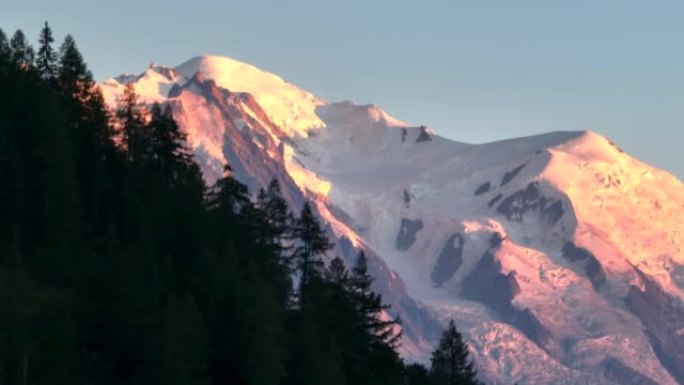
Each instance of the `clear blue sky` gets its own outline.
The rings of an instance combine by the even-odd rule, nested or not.
[[[173,66],[201,53],[227,55],[273,72],[325,99],[377,104],[395,116],[414,124],[426,124],[446,136],[460,141],[481,142],[549,131],[591,129],[608,136],[634,156],[684,177],[684,1],[678,0],[498,0],[412,0],[349,0],[345,1],[291,0],[185,1],[6,0],[0,12],[0,26],[9,34],[19,27],[35,40],[44,19],[50,22],[58,40],[68,32],[74,35],[97,79],[101,80],[125,72],[142,72],[151,61]]]

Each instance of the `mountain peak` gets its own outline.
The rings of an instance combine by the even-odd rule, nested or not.
[[[263,108],[268,112],[272,121],[282,127],[288,135],[296,135],[305,136],[309,129],[322,127],[324,124],[317,115],[315,109],[327,102],[287,82],[280,77],[251,65],[231,58],[212,55],[205,55],[193,58],[174,68],[176,72],[189,78],[198,72],[202,72],[204,78],[214,80],[218,86],[234,92],[244,92],[252,94]]]

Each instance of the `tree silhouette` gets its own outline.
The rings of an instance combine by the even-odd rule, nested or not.
[[[57,56],[52,46],[54,40],[51,30],[46,20],[43,28],[40,33],[39,44],[40,44],[36,59],[36,67],[40,76],[45,82],[54,83],[56,76],[57,69],[56,65],[57,61]]]
[[[473,362],[470,360],[468,347],[463,340],[461,335],[457,330],[454,321],[451,320],[447,328],[443,333],[439,342],[437,349],[432,353],[430,374],[433,380],[435,385],[476,385],[480,384],[476,378],[477,371],[474,368]]]
[[[10,47],[10,62],[17,68],[24,71],[29,71],[33,69],[34,56],[35,56],[33,48],[28,42],[22,30],[17,30],[10,41],[9,45]]]

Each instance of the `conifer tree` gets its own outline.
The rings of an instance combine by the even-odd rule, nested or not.
[[[57,75],[60,88],[67,96],[77,97],[80,101],[84,101],[85,92],[90,90],[94,85],[92,75],[88,69],[78,48],[74,39],[71,35],[67,35],[60,47],[59,62],[57,68]]]
[[[120,104],[121,106],[117,112],[117,116],[119,120],[121,136],[121,140],[129,162],[137,163],[139,168],[149,153],[149,137],[144,120],[143,109],[142,105],[138,100],[138,96],[132,83],[128,83],[125,87]]]
[[[406,365],[404,373],[406,385],[433,385],[430,378],[428,369],[424,365],[416,363]]]
[[[17,68],[24,71],[29,71],[33,69],[34,55],[34,51],[32,47],[28,42],[24,34],[21,30],[17,30],[10,41],[10,62]]]
[[[364,328],[378,341],[389,346],[394,347],[398,344],[402,334],[395,329],[400,323],[400,319],[383,319],[381,313],[389,310],[391,306],[383,303],[382,296],[372,290],[373,277],[368,271],[368,259],[364,251],[361,249],[353,267],[350,280],[351,292],[356,302],[358,311],[363,315]]]
[[[264,222],[262,226],[263,242],[270,247],[274,248],[283,257],[282,262],[286,263],[287,261],[284,254],[290,250],[293,235],[291,234],[294,221],[293,216],[289,209],[287,202],[283,196],[280,185],[277,179],[273,179],[269,184],[266,190],[260,189],[257,195],[256,206],[263,214],[264,218]]]
[[[476,378],[477,373],[469,356],[468,346],[463,340],[462,336],[457,330],[454,321],[451,320],[447,328],[442,335],[437,348],[432,354],[430,375],[435,385],[479,385],[480,383]]]
[[[330,263],[326,271],[325,276],[328,281],[340,286],[341,287],[346,290],[349,283],[349,273],[347,269],[343,260],[339,257],[335,257]]]
[[[224,174],[222,178],[217,181],[208,194],[209,209],[217,210],[222,213],[224,217],[233,217],[238,214],[249,201],[248,190],[246,186],[239,182],[233,177],[232,168],[228,163],[224,167]]]
[[[0,65],[4,65],[5,63],[9,62],[10,58],[10,53],[11,53],[8,40],[7,41],[7,37],[2,29],[0,29]]]
[[[151,109],[151,118],[148,130],[150,136],[149,141],[152,161],[155,167],[173,183],[187,176],[186,171],[191,170],[199,172],[199,170],[195,170],[196,165],[193,161],[191,149],[186,145],[186,135],[181,130],[174,119],[171,107],[168,103],[162,108],[158,103],[154,103]]]
[[[54,39],[52,35],[52,31],[46,21],[43,28],[40,33],[39,44],[40,44],[36,58],[36,67],[41,78],[47,83],[52,84],[56,78],[57,68],[57,56],[52,46]]]
[[[163,311],[161,332],[159,338],[156,368],[155,382],[160,384],[177,385],[200,385],[208,383],[208,369],[207,365],[208,351],[208,338],[204,326],[204,322],[194,299],[190,294],[181,297],[173,293],[167,301]]]
[[[308,285],[313,276],[318,276],[323,266],[321,256],[332,247],[314,214],[310,203],[306,202],[303,207],[294,229],[297,240],[292,256],[294,268],[299,274],[300,281],[299,294],[300,306],[304,307],[306,300],[306,292],[308,289]]]
[[[101,92],[76,46],[76,42],[71,35],[67,35],[61,45],[55,85],[63,99],[64,113],[69,122],[75,166],[79,179],[80,191],[83,202],[82,212],[84,221],[84,228],[88,237],[96,237],[106,232],[115,211],[114,197],[117,192],[111,174],[120,161],[114,142],[114,133],[110,126],[110,115]]]

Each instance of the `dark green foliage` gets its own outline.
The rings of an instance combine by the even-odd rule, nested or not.
[[[322,270],[323,262],[321,258],[324,253],[332,247],[332,246],[314,215],[313,210],[309,202],[306,202],[301,211],[300,216],[296,222],[294,228],[294,234],[297,239],[293,250],[292,259],[295,270],[299,275],[300,282],[299,295],[300,307],[305,307],[309,289],[308,285],[312,279],[319,276]]]
[[[263,242],[272,247],[279,253],[284,256],[290,252],[292,246],[294,219],[292,214],[289,210],[287,202],[283,196],[278,181],[273,179],[266,190],[260,189],[257,196],[256,207],[264,213],[264,222],[261,227],[262,231]],[[286,257],[282,262],[288,264],[289,262]]]
[[[405,383],[408,385],[430,385],[432,384],[429,372],[427,368],[420,364],[414,363],[406,366],[405,371]]]
[[[361,251],[358,256],[353,267],[350,281],[351,293],[355,300],[357,307],[357,311],[362,315],[364,326],[371,334],[374,338],[376,343],[384,344],[394,347],[398,344],[401,334],[395,330],[400,323],[399,319],[389,319],[389,315],[387,312],[391,307],[382,302],[382,297],[371,288],[374,279],[368,271],[368,259],[364,251]],[[385,319],[377,317],[380,313],[385,313]]]
[[[335,257],[331,262],[327,269],[326,268],[325,276],[327,280],[335,284],[339,285],[343,287],[347,287],[349,283],[349,274],[345,264],[343,260],[339,257]]]
[[[83,96],[83,93],[93,87],[93,80],[92,75],[88,69],[77,46],[75,41],[71,35],[67,35],[60,47],[59,60],[57,72],[57,76],[59,80],[60,87],[65,94],[72,97]]]
[[[33,48],[28,42],[24,34],[21,30],[17,30],[10,41],[9,45],[10,47],[10,62],[18,69],[25,71],[29,71],[33,69],[34,56],[35,56]]]
[[[56,53],[52,47],[54,40],[51,29],[46,21],[44,26],[40,33],[39,42],[40,45],[35,59],[36,63],[35,65],[38,71],[39,75],[43,81],[53,84],[56,77],[57,69],[56,70],[57,57]]]
[[[150,155],[151,139],[150,127],[145,124],[144,117],[145,112],[144,107],[138,100],[138,96],[135,92],[133,84],[129,83],[125,88],[117,115],[120,124],[121,142],[128,161],[141,167],[145,165],[149,165],[147,157]],[[138,171],[143,171],[139,167]]]
[[[247,187],[232,177],[230,166],[218,184],[207,189],[169,105],[143,105],[129,84],[115,118],[110,116],[100,91],[70,35],[61,44],[59,61],[54,71],[47,23],[42,35],[38,61],[20,30],[8,44],[0,32],[0,287],[0,385],[77,384],[168,384],[189,385],[230,384],[297,385],[421,383],[415,367],[406,370],[395,349],[399,334],[397,321],[387,317],[388,308],[373,290],[365,254],[361,253],[351,273],[338,257],[324,270],[323,260],[331,246],[310,203],[306,203],[297,219],[292,214],[276,180],[252,202]]]
[[[10,57],[10,50],[9,43],[7,39],[7,37],[2,29],[0,29],[0,65],[3,65],[9,61]]]
[[[461,335],[457,330],[454,322],[452,319],[447,328],[442,335],[437,348],[432,354],[430,375],[434,385],[477,385],[481,383],[476,379],[477,371],[473,368],[473,363],[469,356],[468,346],[463,340]]]

